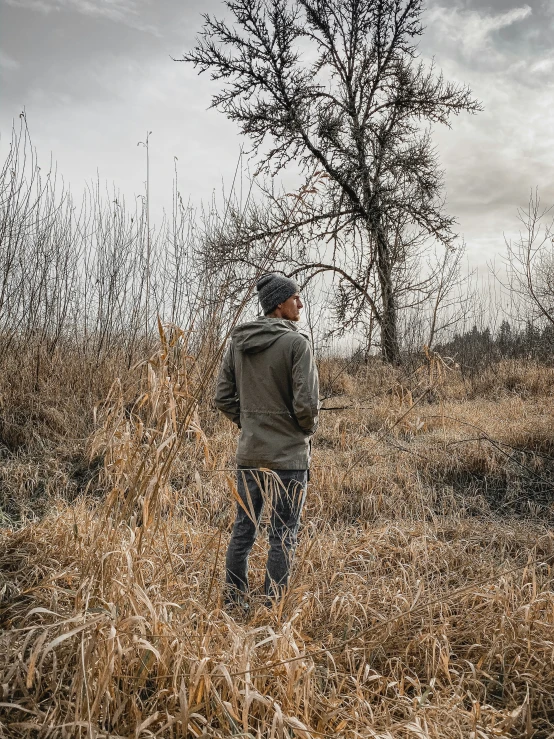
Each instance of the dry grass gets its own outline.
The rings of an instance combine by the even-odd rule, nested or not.
[[[0,735],[8,737],[376,737],[549,737],[554,733],[554,613],[552,507],[554,441],[551,370],[527,364],[491,368],[491,378],[464,383],[457,370],[428,363],[408,378],[379,364],[340,375],[331,361],[322,370],[329,405],[350,408],[325,412],[316,441],[312,479],[291,589],[283,602],[270,613],[254,595],[248,621],[222,611],[220,596],[224,554],[232,520],[232,494],[227,482],[235,438],[231,425],[217,418],[209,405],[196,410],[197,390],[204,381],[201,363],[191,361],[177,343],[165,346],[129,380],[113,387],[107,403],[99,406],[87,451],[104,465],[94,484],[107,495],[55,501],[55,464],[45,476],[52,489],[46,517],[0,533],[0,684]],[[261,586],[267,543],[262,535],[251,556],[253,591]],[[25,472],[15,489],[25,498]]]

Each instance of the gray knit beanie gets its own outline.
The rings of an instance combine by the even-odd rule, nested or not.
[[[283,275],[275,273],[263,275],[257,283],[258,296],[265,316],[272,312],[282,303],[299,291],[299,287],[296,281]]]

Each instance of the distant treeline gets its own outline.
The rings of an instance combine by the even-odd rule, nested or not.
[[[514,326],[507,320],[503,320],[499,330],[494,334],[490,328],[479,329],[475,324],[471,330],[461,333],[456,333],[451,340],[436,347],[437,351],[443,356],[453,357],[462,369],[473,370],[480,369],[487,364],[502,359],[533,359],[545,362],[551,362],[554,358],[554,327],[551,323],[540,328],[529,321],[522,327]]]

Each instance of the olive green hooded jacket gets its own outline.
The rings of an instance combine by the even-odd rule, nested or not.
[[[277,318],[261,317],[254,321],[241,325],[232,332],[230,344],[223,361],[218,379],[215,400],[216,406],[241,429],[236,459],[238,465],[249,467],[266,467],[270,469],[308,469],[310,461],[310,440],[317,427],[319,403],[319,387],[317,370],[308,336],[298,331],[294,322]]]

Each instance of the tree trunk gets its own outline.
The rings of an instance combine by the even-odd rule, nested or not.
[[[393,266],[391,262],[388,240],[381,225],[379,216],[375,215],[370,220],[369,227],[376,244],[377,254],[376,263],[379,281],[381,297],[381,313],[379,322],[381,334],[381,354],[384,361],[393,365],[400,365],[401,363],[398,335],[396,294],[394,294],[393,279]]]
[[[383,306],[381,325],[381,352],[383,360],[388,363],[394,365],[400,365],[401,363],[397,327],[397,316],[395,296],[390,288],[390,284],[382,280],[381,287]]]

